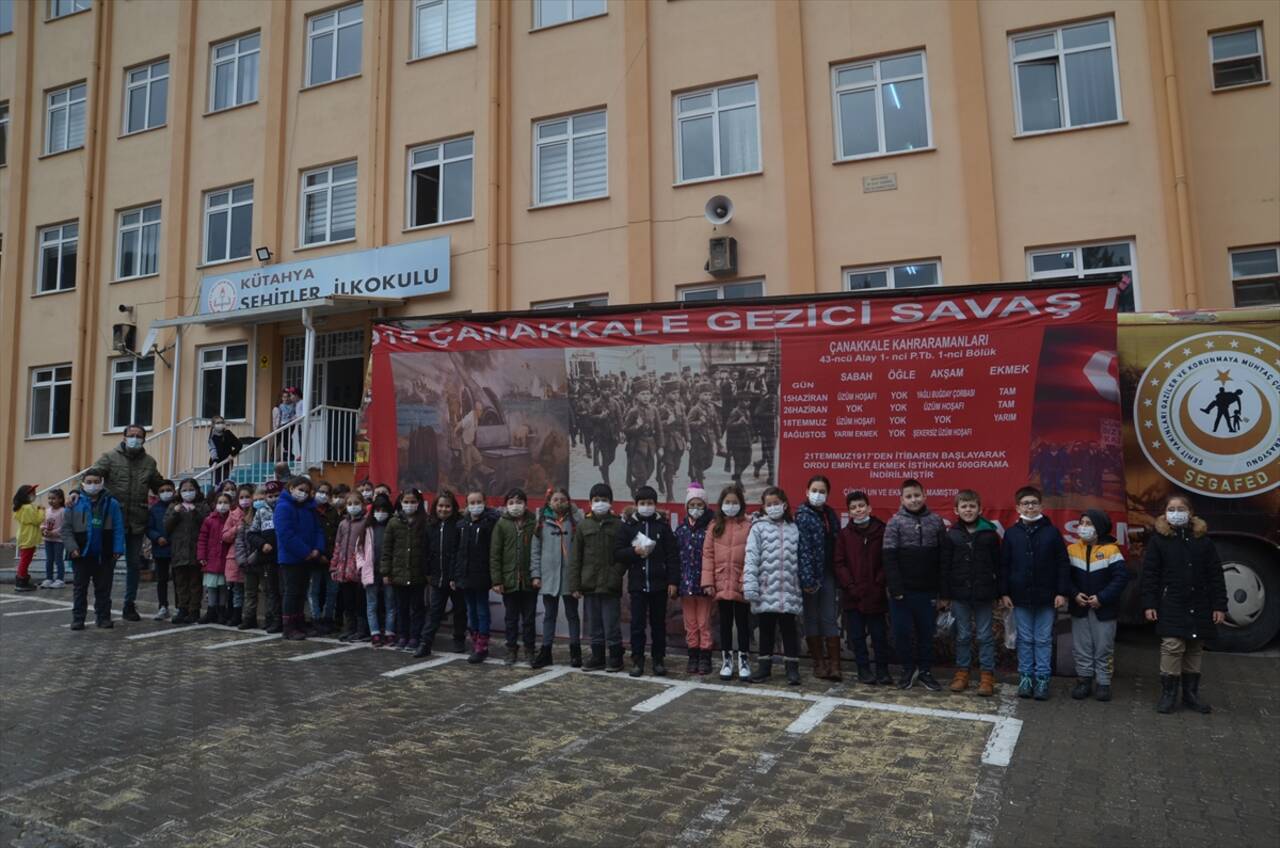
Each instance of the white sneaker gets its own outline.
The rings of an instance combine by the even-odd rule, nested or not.
[[[158,621],[167,620],[169,617],[169,611],[168,607],[160,607],[154,615],[153,614],[152,620]]]
[[[59,589],[64,588],[66,584],[63,580],[59,579],[54,579],[51,583],[49,588]]]
[[[47,578],[39,584],[39,588],[44,589],[48,589],[53,588],[53,581]]]
[[[724,681],[731,680],[734,676],[734,670],[733,653],[729,651],[724,651],[721,669],[719,673],[719,678]]]
[[[750,657],[749,653],[745,652],[738,652],[738,676],[740,680],[750,680],[751,676]]]

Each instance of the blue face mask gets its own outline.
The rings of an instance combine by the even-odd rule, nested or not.
[[[253,506],[255,510],[260,510],[266,507],[267,503],[266,501],[261,499],[253,500]]]

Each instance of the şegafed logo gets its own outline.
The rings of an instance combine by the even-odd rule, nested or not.
[[[1258,336],[1231,330],[1219,330],[1182,339],[1154,358],[1144,373],[1135,395],[1134,416],[1135,431],[1147,460],[1166,478],[1188,490],[1216,497],[1246,497],[1263,493],[1280,486],[1280,344]]]

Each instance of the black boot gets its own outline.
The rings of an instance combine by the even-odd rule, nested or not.
[[[583,666],[584,670],[589,671],[596,671],[603,670],[606,666],[604,649],[592,645],[589,657]]]
[[[513,666],[518,662],[519,654],[519,645],[508,646],[507,654],[504,660],[505,665],[509,666]]]
[[[772,667],[773,661],[771,657],[767,658],[761,657],[757,662],[756,670],[752,674],[750,678],[752,682],[761,682],[770,678],[772,673]]]
[[[216,622],[216,608],[212,606],[206,608],[205,613],[198,618],[197,623],[202,624],[210,624]]]
[[[264,629],[267,634],[281,634],[283,629],[281,617],[275,617],[267,621]]]
[[[645,666],[645,660],[643,656],[634,656],[632,660],[632,668],[629,674],[632,677],[639,677],[643,675]]]
[[[875,676],[872,672],[870,666],[865,664],[857,665],[857,677],[859,682],[866,685],[875,685],[877,681]]]
[[[710,649],[700,649],[699,656],[698,675],[708,675],[711,673],[712,659]]]
[[[1079,677],[1076,682],[1070,693],[1072,698],[1076,700],[1081,700],[1085,699],[1091,694],[1093,687],[1093,677]]]
[[[794,659],[789,659],[785,661],[786,678],[789,685],[799,685],[801,681],[799,669],[799,661]]]
[[[239,627],[243,620],[243,613],[241,607],[233,607],[231,613],[230,619],[227,621],[228,626]]]
[[[237,629],[242,630],[250,630],[258,628],[258,624],[256,616],[244,617],[237,626]]]
[[[612,673],[621,672],[623,669],[624,652],[621,646],[609,647],[608,655],[608,663],[605,667],[606,673]]]
[[[1161,674],[1161,695],[1156,709],[1157,713],[1166,714],[1174,712],[1176,708],[1178,690],[1180,679],[1180,675]]]
[[[654,676],[666,676],[667,672],[664,662],[664,657],[653,657],[652,664],[652,672]]]
[[[698,671],[700,663],[700,649],[694,648],[688,648],[688,660],[686,668],[686,673],[690,675],[695,675],[699,673]]]
[[[414,653],[414,658],[421,658],[430,656],[432,652],[432,644],[428,641],[422,641]]]
[[[1201,714],[1207,714],[1212,712],[1212,707],[1207,703],[1200,700],[1198,694],[1198,688],[1201,675],[1197,673],[1183,673],[1182,678],[1182,703],[1189,709]]]
[[[886,685],[890,686],[894,685],[894,681],[890,673],[888,665],[878,663],[876,668],[875,681],[876,685]]]
[[[548,645],[544,645],[539,648],[537,653],[530,664],[532,668],[537,669],[552,665],[552,648]]]
[[[579,668],[583,666],[582,649],[580,644],[575,643],[570,645],[569,649],[570,655],[570,666],[574,668]]]
[[[124,605],[121,615],[121,619],[132,622],[140,621],[140,617],[137,611],[136,606],[133,602],[131,602]]]

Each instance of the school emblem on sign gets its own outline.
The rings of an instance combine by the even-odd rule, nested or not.
[[[1134,414],[1135,433],[1149,462],[1166,478],[1188,490],[1218,497],[1245,497],[1263,493],[1280,486],[1280,344],[1248,333],[1222,330],[1181,339],[1153,359],[1143,375],[1135,397]]]
[[[234,310],[236,306],[236,288],[230,280],[219,280],[209,289],[207,301],[208,312],[215,313],[226,312]]]

